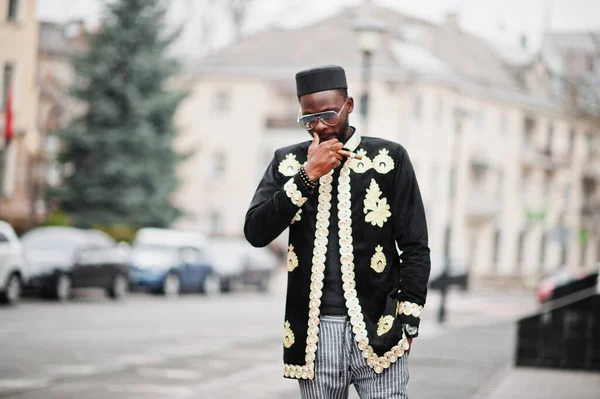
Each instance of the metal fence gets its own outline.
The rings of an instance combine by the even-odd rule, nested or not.
[[[553,300],[543,305],[539,313],[520,319],[517,325],[516,366],[521,366],[589,370],[600,370],[600,295],[597,289],[598,273],[567,285],[555,293]]]

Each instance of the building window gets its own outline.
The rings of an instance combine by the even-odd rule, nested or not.
[[[499,128],[501,135],[505,135],[507,132],[507,124],[508,126],[507,120],[507,116],[505,113],[501,113],[499,121]]]
[[[535,127],[535,122],[534,118],[526,117],[524,121],[524,143],[526,146],[530,146],[532,144]]]
[[[443,247],[444,255],[444,262],[448,259],[450,258],[451,252],[450,254],[451,248],[451,243],[452,225],[448,224],[445,229],[444,234],[444,249]]]
[[[594,58],[593,56],[588,54],[585,58],[586,60],[586,71],[589,73],[594,73],[595,71],[595,67]]]
[[[523,172],[521,176],[522,180],[521,189],[521,193],[522,201],[526,203],[528,202],[532,188],[531,187],[532,176],[532,172],[528,170]]]
[[[421,95],[415,95],[413,99],[413,115],[414,119],[418,120],[422,117],[423,109],[423,99]]]
[[[484,109],[480,109],[477,115],[476,123],[477,127],[478,132],[485,132],[486,118],[486,114]]]
[[[564,193],[564,198],[565,208],[569,209],[571,200],[572,192],[572,186],[570,182],[566,187]]]
[[[455,194],[456,178],[456,167],[452,166],[450,170],[449,185],[449,197],[451,200],[454,199],[456,192]]]
[[[494,234],[493,245],[493,263],[496,264],[498,263],[499,259],[500,248],[501,232],[500,230],[496,230]]]
[[[7,21],[17,21],[19,1],[17,0],[9,0],[8,7]]]
[[[547,238],[548,233],[544,233],[541,238],[540,247],[540,252],[539,257],[540,261],[540,265],[543,271],[543,269],[546,259]]]
[[[503,181],[504,179],[504,174],[502,170],[498,171],[497,179],[497,183],[496,192],[498,196],[501,196],[502,192]]]
[[[550,155],[551,153],[553,144],[554,136],[554,127],[553,123],[549,123],[548,125],[547,136],[546,150]]]
[[[216,210],[212,210],[209,215],[209,235],[216,236],[220,234],[221,230],[221,222],[222,224],[220,212]]]
[[[6,106],[9,89],[11,87],[13,99],[13,109],[14,107],[15,90],[13,83],[15,72],[15,67],[13,63],[8,62],[4,66],[2,76],[2,110],[4,110]]]
[[[574,130],[571,130],[570,133],[569,137],[568,150],[569,154],[573,155],[575,143],[575,139],[576,135]]]
[[[477,167],[473,167],[472,170],[473,185],[475,189],[483,189],[486,177],[486,170],[485,168]]]
[[[524,230],[519,233],[518,239],[517,250],[517,262],[519,266],[523,264],[524,251],[526,236],[527,232]]]
[[[227,114],[230,110],[230,97],[228,93],[224,91],[220,91],[215,94],[213,101],[213,111],[218,115],[223,115]]]
[[[7,151],[3,149],[0,149],[0,195],[4,193],[6,188],[7,178],[6,180],[7,168]]]
[[[594,156],[597,152],[596,145],[596,139],[595,135],[589,133],[586,135],[588,155],[590,157]]]
[[[435,116],[438,126],[442,124],[443,122],[443,116],[444,110],[443,99],[440,95],[437,100],[436,110],[436,114]]]
[[[217,178],[221,178],[224,176],[225,168],[225,155],[222,151],[218,151],[213,154],[211,158],[211,163],[209,166],[209,176],[214,179]]]
[[[580,249],[579,256],[579,265],[583,266],[584,264],[585,266],[587,248],[588,242],[588,234],[587,230],[583,229],[580,230],[579,239],[579,245],[580,243],[579,251]]]
[[[543,183],[543,190],[544,200],[547,204],[549,202],[551,198],[552,188],[552,180],[553,180],[551,175],[545,175]]]

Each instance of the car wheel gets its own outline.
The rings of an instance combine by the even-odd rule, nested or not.
[[[20,301],[22,290],[22,286],[20,278],[17,274],[12,274],[7,283],[4,292],[0,296],[0,301],[5,304],[12,305],[16,305]]]
[[[207,296],[218,296],[221,292],[221,280],[219,276],[215,274],[208,274],[204,280],[202,288],[202,292]]]
[[[169,297],[175,297],[179,295],[181,287],[180,284],[180,280],[177,275],[173,273],[169,273],[163,281],[162,289],[161,290],[164,296]]]
[[[72,291],[72,285],[71,280],[69,276],[63,273],[62,273],[55,279],[54,293],[54,298],[61,302],[64,302],[71,298]]]
[[[114,278],[112,282],[111,288],[109,290],[109,296],[114,299],[117,300],[123,299],[126,295],[128,290],[128,281],[126,277],[122,274],[117,274]]]

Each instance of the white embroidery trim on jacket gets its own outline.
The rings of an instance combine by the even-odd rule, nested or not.
[[[339,240],[340,246],[341,266],[344,296],[355,338],[364,358],[367,359],[367,364],[377,373],[381,373],[395,362],[410,348],[404,332],[400,341],[382,356],[378,356],[370,345],[363,314],[357,296],[354,268],[354,258],[352,240],[352,229],[350,183],[349,163],[347,159],[342,168],[340,174],[338,192]]]
[[[326,175],[320,178],[318,202],[316,220],[316,228],[311,273],[311,279],[309,299],[309,313],[308,330],[305,353],[305,365],[300,365],[284,364],[284,376],[292,378],[314,380],[314,363],[316,356],[319,329],[320,301],[322,294],[326,255],[329,230],[330,208],[333,176],[333,170]]]
[[[308,198],[302,196],[302,193],[294,182],[294,178],[292,178],[283,186],[287,195],[291,200],[293,204],[301,208],[308,199]]]

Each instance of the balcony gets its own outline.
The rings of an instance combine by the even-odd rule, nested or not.
[[[522,155],[522,162],[524,167],[530,169],[541,169],[551,173],[555,172],[558,168],[570,165],[570,158],[567,156],[555,154],[547,147],[539,147],[529,144],[523,147],[521,157]]]
[[[467,200],[467,208],[466,212],[468,220],[470,224],[479,224],[487,222],[496,216],[501,211],[502,207],[500,198],[496,195],[490,194],[476,188],[469,196]]]
[[[584,177],[592,180],[599,181],[600,179],[600,155],[594,154],[584,163],[583,168],[583,173]]]

